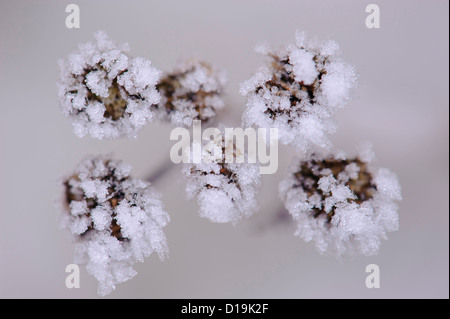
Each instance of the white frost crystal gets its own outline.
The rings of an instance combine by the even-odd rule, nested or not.
[[[168,121],[175,126],[191,126],[194,119],[197,120],[207,121],[216,115],[216,111],[224,108],[224,102],[222,98],[223,91],[227,81],[225,71],[208,63],[192,58],[190,59],[180,60],[172,72],[164,75],[157,87],[161,95],[161,101],[158,106],[161,118]]]
[[[270,64],[260,69],[248,80],[241,84],[241,93],[247,97],[247,106],[243,119],[246,126],[270,127],[279,128],[279,138],[281,143],[293,145],[297,151],[304,153],[308,151],[311,145],[326,148],[332,146],[326,135],[335,131],[335,126],[332,116],[335,110],[345,105],[349,97],[349,90],[357,83],[354,68],[341,61],[338,55],[338,45],[333,41],[321,43],[307,39],[305,33],[297,33],[296,42],[281,50],[272,50],[265,47],[259,50],[270,58]]]
[[[94,34],[96,41],[83,44],[65,60],[59,61],[61,74],[58,84],[58,95],[63,114],[72,120],[74,132],[77,136],[81,137],[88,134],[97,139],[110,138],[116,138],[125,136],[135,137],[137,133],[148,121],[152,121],[155,117],[155,108],[160,100],[160,93],[155,89],[162,72],[151,66],[151,61],[144,58],[130,58],[127,54],[129,50],[127,44],[119,45],[110,40],[106,33],[100,31]]]
[[[395,174],[384,168],[378,169],[373,169],[367,159],[367,151],[363,151],[355,159],[349,159],[342,154],[329,154],[325,156],[314,154],[307,160],[296,160],[292,166],[288,177],[280,183],[280,193],[287,209],[297,224],[296,235],[308,242],[313,240],[319,252],[339,256],[346,254],[354,254],[371,255],[378,253],[382,239],[387,239],[387,232],[398,231],[398,208],[396,202],[402,198],[399,183]]]
[[[115,289],[116,284],[129,280],[136,275],[136,271],[132,267],[135,262],[141,262],[155,251],[163,261],[168,252],[167,244],[163,229],[169,221],[169,216],[164,210],[158,194],[153,190],[149,183],[131,178],[129,174],[132,167],[122,162],[113,160],[108,157],[97,156],[87,158],[78,165],[75,170],[64,182],[65,205],[67,209],[61,213],[61,227],[70,231],[76,241],[75,258],[76,263],[87,263],[87,271],[99,281],[98,294],[103,295],[108,294]]]
[[[243,163],[236,163],[235,158],[240,155],[246,156],[241,149],[236,149],[236,145],[231,141],[226,145],[222,134],[217,134],[213,140],[203,144],[203,149],[200,163],[184,164],[183,171],[186,177],[187,183],[186,191],[189,198],[197,197],[198,203],[200,208],[199,215],[213,222],[222,223],[230,223],[235,224],[242,218],[250,216],[259,208],[255,197],[260,185],[260,174],[258,165],[246,161]],[[233,162],[227,163],[225,158],[227,148],[233,155]],[[195,144],[191,147],[195,149]],[[230,148],[233,147],[234,151]]]

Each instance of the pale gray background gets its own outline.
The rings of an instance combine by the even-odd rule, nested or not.
[[[365,8],[369,1],[196,1],[75,1],[81,8],[81,28],[68,30],[65,25],[67,1],[2,1],[0,9],[0,297],[96,298],[97,282],[82,268],[80,289],[65,288],[65,266],[72,262],[73,247],[64,231],[58,230],[54,202],[59,190],[55,182],[58,177],[69,172],[85,154],[114,152],[116,157],[132,164],[134,176],[145,177],[169,160],[169,126],[150,124],[139,134],[138,140],[101,141],[75,137],[68,120],[63,117],[56,102],[57,59],[67,56],[79,43],[93,40],[92,33],[99,29],[106,30],[114,40],[130,42],[131,55],[149,57],[158,68],[169,70],[180,56],[196,54],[227,69],[230,80],[227,90],[228,113],[239,118],[246,100],[238,94],[239,82],[248,78],[264,60],[252,50],[263,39],[275,45],[290,43],[297,28],[322,39],[334,39],[340,44],[344,59],[358,68],[360,87],[354,91],[355,100],[336,115],[341,125],[332,139],[337,148],[349,151],[361,140],[372,140],[377,154],[378,165],[388,167],[398,174],[403,188],[404,199],[400,204],[400,230],[383,243],[380,254],[373,257],[346,258],[343,262],[317,254],[313,246],[293,236],[294,227],[287,222],[274,224],[273,220],[281,204],[276,187],[293,155],[287,147],[281,147],[278,174],[264,177],[264,185],[259,196],[262,209],[250,219],[235,226],[214,224],[198,217],[196,203],[186,201],[178,167],[156,182],[172,220],[166,229],[171,255],[163,264],[155,255],[137,266],[138,274],[133,280],[120,285],[109,297],[182,298],[310,298],[317,297],[396,298],[449,297],[449,217],[448,194],[449,186],[448,1],[374,1],[381,7],[381,30],[365,28]],[[369,290],[365,286],[365,266],[372,262],[381,267],[381,288]]]

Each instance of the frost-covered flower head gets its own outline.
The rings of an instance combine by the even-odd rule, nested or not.
[[[237,148],[233,140],[225,145],[225,136],[218,128],[213,140],[203,144],[200,163],[184,164],[183,172],[186,177],[187,183],[186,191],[189,199],[196,197],[200,208],[199,215],[213,222],[222,223],[229,223],[235,224],[242,218],[250,216],[259,208],[255,197],[259,188],[260,180],[259,166],[252,163],[248,163],[245,159],[248,155],[242,150]],[[233,162],[227,163],[226,158],[227,151],[232,154]],[[236,158],[242,155],[244,158],[244,163],[236,163]],[[192,154],[195,159],[196,146],[194,141],[192,148]]]
[[[223,70],[208,63],[192,58],[178,61],[173,72],[164,75],[157,87],[161,95],[161,101],[158,107],[162,118],[168,120],[173,126],[191,126],[193,120],[198,120],[207,121],[216,115],[216,111],[224,107],[224,102],[222,98],[223,91],[227,81],[226,73]]]
[[[281,50],[273,50],[262,46],[257,50],[268,56],[270,62],[267,66],[262,68],[248,80],[241,84],[241,93],[247,97],[247,107],[243,117],[244,124],[248,126],[255,125],[261,127],[275,127],[279,129],[279,139],[284,144],[291,144],[300,152],[307,152],[310,146],[328,147],[331,145],[326,135],[335,131],[335,125],[331,116],[337,108],[344,106],[349,98],[349,90],[355,85],[356,79],[354,68],[343,62],[338,55],[338,45],[333,41],[321,43],[307,39],[305,33],[296,33],[296,42]]]
[[[64,115],[72,120],[74,131],[77,136],[81,137],[88,134],[97,139],[110,138],[116,138],[124,136],[135,137],[138,130],[155,117],[155,105],[159,103],[161,97],[155,87],[162,73],[151,65],[151,61],[141,57],[131,58],[127,54],[129,50],[127,44],[117,44],[110,40],[105,32],[100,31],[94,34],[96,41],[83,44],[65,60],[60,61],[61,76],[58,85],[59,102]]]
[[[132,266],[136,261],[141,262],[154,251],[163,259],[168,251],[166,240],[163,229],[169,221],[169,216],[164,210],[158,195],[154,191],[147,182],[131,178],[129,174],[132,166],[105,156],[87,158],[78,164],[73,173],[63,181],[65,209],[61,214],[61,224],[62,228],[69,230],[76,242],[75,263],[87,263],[87,271],[99,281],[98,291],[100,295],[106,295],[115,289],[115,285],[128,280],[135,276],[136,272]]]
[[[398,230],[398,218],[396,201],[401,199],[400,187],[396,175],[385,168],[375,169],[371,167],[370,162],[373,157],[373,152],[367,148],[362,148],[359,155],[354,158],[348,158],[342,153],[332,153],[325,155],[314,154],[306,160],[296,160],[290,171],[289,176],[280,183],[280,193],[287,209],[297,223],[297,229],[296,234],[308,242],[313,241],[320,252],[340,256],[346,253],[351,254],[373,255],[378,252],[382,239],[387,239],[386,233]]]

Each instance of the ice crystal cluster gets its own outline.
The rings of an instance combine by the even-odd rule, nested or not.
[[[259,187],[260,181],[259,165],[246,162],[242,163],[236,163],[236,158],[240,155],[246,157],[244,150],[238,148],[232,140],[227,143],[222,132],[218,129],[217,133],[212,141],[210,141],[201,148],[197,147],[194,142],[192,146],[192,158],[196,158],[194,153],[198,151],[202,153],[197,155],[202,160],[197,163],[184,164],[183,172],[186,177],[187,183],[186,191],[189,199],[196,197],[200,208],[199,215],[213,222],[222,223],[229,223],[236,224],[240,219],[251,216],[258,207],[255,197]],[[232,162],[226,159],[227,149],[230,154],[233,154]]]
[[[130,174],[131,167],[123,162],[114,160],[107,156],[91,156],[80,162],[71,175],[63,181],[65,209],[61,215],[61,226],[70,231],[76,241],[75,258],[75,263],[87,263],[87,271],[99,281],[98,293],[105,296],[115,289],[116,284],[129,280],[136,275],[136,271],[132,267],[135,262],[143,262],[144,258],[156,252],[162,260],[168,252],[166,240],[163,229],[169,221],[169,216],[164,210],[158,195],[147,182],[131,178]]]
[[[128,54],[128,44],[116,44],[103,32],[96,32],[95,37],[96,41],[79,45],[78,50],[68,56],[66,60],[60,61],[61,76],[58,85],[58,91],[59,101],[64,115],[72,120],[74,132],[77,136],[81,137],[88,134],[97,139],[114,138],[125,136],[134,137],[141,128],[155,117],[155,106],[160,102],[160,93],[155,89],[162,72],[152,66],[150,60],[141,57],[131,58]]]
[[[297,159],[292,166],[288,177],[280,183],[280,193],[287,209],[297,223],[297,229],[296,234],[308,242],[313,240],[319,252],[340,256],[344,254],[353,254],[372,255],[377,253],[382,239],[386,239],[386,233],[398,230],[398,218],[396,201],[401,199],[400,187],[396,175],[385,168],[374,169],[370,163],[373,157],[373,152],[368,148],[362,148],[359,155],[354,158],[349,158],[343,153],[330,153],[326,155],[313,154],[306,159]]]
[[[338,45],[333,41],[322,43],[308,39],[304,33],[296,33],[296,42],[281,50],[274,50],[262,45],[258,50],[267,56],[269,60],[268,65],[260,69],[249,79],[241,84],[241,93],[247,97],[247,107],[243,117],[244,124],[248,126],[255,125],[259,127],[274,127],[279,129],[279,138],[281,143],[291,145],[299,152],[306,153],[312,145],[325,148],[331,145],[326,134],[334,132],[335,126],[332,116],[335,110],[345,105],[349,97],[349,91],[355,84],[355,72],[353,68],[342,61],[338,55]]]
[[[191,58],[190,59],[180,60],[172,72],[164,75],[157,87],[161,95],[161,101],[158,106],[162,118],[169,121],[173,126],[191,126],[194,120],[199,120],[206,122],[216,115],[216,111],[224,107],[224,102],[222,98],[223,90],[227,80],[225,71],[208,63]]]

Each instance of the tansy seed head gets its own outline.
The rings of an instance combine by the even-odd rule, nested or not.
[[[160,101],[160,96],[155,87],[162,72],[152,67],[149,60],[142,58],[130,58],[127,53],[128,49],[127,45],[117,45],[103,32],[97,32],[95,36],[96,42],[90,42],[82,45],[64,61],[60,61],[61,77],[58,83],[59,101],[64,115],[72,120],[75,134],[81,137],[88,134],[96,138],[115,138],[125,136],[134,137],[139,129],[149,121],[154,120],[156,104]]]
[[[255,125],[261,127],[274,127],[279,128],[279,138],[282,143],[293,145],[297,151],[304,153],[310,150],[311,146],[326,148],[331,145],[326,134],[334,132],[335,126],[331,116],[336,109],[345,105],[349,97],[349,89],[353,87],[356,80],[355,73],[352,67],[342,62],[337,54],[338,50],[337,44],[331,41],[321,44],[307,40],[305,33],[298,33],[296,42],[285,49],[275,50],[265,48],[261,51],[268,57],[269,63],[249,79],[241,84],[241,93],[247,97],[247,107],[243,117],[244,124],[248,126]]]
[[[99,282],[99,294],[105,295],[114,290],[116,284],[132,278],[136,273],[132,266],[137,261],[141,262],[155,250],[162,260],[168,251],[163,228],[169,221],[169,216],[164,210],[158,195],[148,183],[133,178],[129,175],[131,167],[123,162],[117,161],[108,156],[91,156],[79,163],[75,169],[62,183],[64,190],[64,210],[61,214],[61,226],[72,234],[77,246],[75,256],[77,263],[87,261],[87,269],[90,274],[96,277]]]
[[[157,87],[162,96],[161,101],[158,107],[160,111],[160,116],[175,126],[191,126],[193,120],[198,120],[207,121],[214,117],[217,111],[225,106],[222,98],[224,87],[226,83],[226,76],[224,71],[208,63],[191,58],[186,60],[179,61],[174,71],[163,76]]]
[[[374,169],[370,164],[371,158],[369,149],[363,148],[357,157],[349,158],[342,153],[314,154],[302,160],[297,159],[292,166],[289,174],[280,184],[280,193],[286,208],[292,216],[297,225],[296,234],[308,242],[314,241],[318,250],[322,253],[328,253],[340,256],[346,253],[353,254],[373,255],[378,252],[382,239],[387,239],[386,232],[398,230],[398,218],[396,201],[401,199],[400,188],[396,175],[384,168]]]
[[[260,181],[259,165],[248,163],[236,163],[237,154],[246,154],[243,150],[237,148],[233,140],[226,144],[222,130],[221,134],[217,134],[213,140],[203,145],[202,159],[200,163],[185,164],[183,171],[186,177],[187,185],[186,190],[189,198],[197,197],[200,208],[200,216],[208,219],[213,222],[224,223],[230,222],[235,224],[244,217],[249,217],[258,207],[255,197],[259,187]],[[226,148],[232,147],[233,162],[229,162],[225,161]]]

